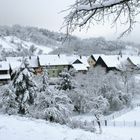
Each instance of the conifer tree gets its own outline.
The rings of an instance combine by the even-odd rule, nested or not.
[[[35,88],[36,86],[32,79],[33,75],[31,70],[29,69],[28,64],[29,66],[27,59],[25,59],[22,64],[20,68],[15,75],[14,79],[13,80],[13,84],[15,91],[16,98],[15,99],[17,103],[18,101],[19,109],[18,113],[22,114],[26,114],[28,111],[29,104],[30,105],[34,103],[35,93]]]
[[[60,81],[60,85],[58,87],[59,90],[70,90],[74,88],[72,82],[72,77],[68,71],[66,70],[65,70],[61,73],[59,74],[61,75],[59,75],[61,79]]]

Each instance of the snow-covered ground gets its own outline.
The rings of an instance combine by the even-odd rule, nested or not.
[[[114,113],[114,116],[117,117],[113,119],[113,116],[112,119],[114,120],[108,120],[107,122],[107,126],[103,126],[103,133],[106,135],[112,135],[120,137],[124,140],[140,140],[140,107],[136,107],[136,108],[129,110],[129,109],[123,113],[123,110],[120,114],[120,116],[119,117],[119,112],[115,112],[118,114],[116,116]],[[85,120],[88,122],[92,121],[94,118],[93,116],[89,115],[85,116],[87,115],[80,115],[77,117],[73,117],[74,120],[86,121]],[[103,124],[105,123],[103,120]]]
[[[113,136],[110,132],[111,131],[106,131],[105,133],[101,134],[97,134],[90,132],[85,131],[78,129],[72,129],[66,126],[57,124],[55,123],[50,123],[43,120],[30,119],[14,116],[0,115],[0,140],[42,140],[123,140],[122,138],[116,135],[117,136]]]
[[[105,127],[104,129],[103,127],[104,134],[107,134],[116,136],[120,137],[124,140],[140,140],[140,128],[136,127]]]
[[[113,120],[118,121],[125,121],[123,120],[128,121],[139,121],[140,123],[140,107],[138,107],[129,112],[124,114],[119,117]]]

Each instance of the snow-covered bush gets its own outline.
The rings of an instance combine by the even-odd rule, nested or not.
[[[80,88],[82,89],[76,89],[72,90],[67,93],[69,97],[70,97],[72,101],[74,106],[74,110],[80,113],[86,113],[95,114],[93,115],[98,114],[102,114],[108,111],[109,105],[108,101],[107,100],[107,99],[100,95],[99,96],[92,93],[90,93],[84,89]]]
[[[105,114],[110,112],[111,111],[115,111],[121,109],[125,106],[130,104],[131,102],[131,94],[126,93],[123,91],[125,91],[120,79],[119,75],[117,75],[113,72],[106,73],[105,70],[100,67],[95,67],[97,68],[91,69],[89,71],[86,75],[78,74],[75,78],[76,82],[77,80],[77,85],[76,85],[74,90],[70,91],[67,91],[68,96],[70,97],[74,105],[75,109],[75,111],[77,111],[81,113],[86,113],[101,114]]]
[[[76,128],[84,129],[86,131],[95,132],[96,130],[94,122],[93,123],[85,121],[84,122],[79,120],[72,120],[70,121],[69,121],[67,125],[71,128],[73,129]]]
[[[37,94],[37,98],[36,99],[35,104],[31,109],[30,113],[33,117],[45,119],[54,122],[58,122],[62,124],[67,122],[73,110],[73,104],[72,106],[71,101],[66,94],[61,91],[60,91],[56,89],[46,89],[46,90],[41,92]]]

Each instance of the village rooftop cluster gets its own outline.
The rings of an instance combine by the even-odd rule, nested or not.
[[[26,57],[26,60],[27,58],[29,64],[29,68],[35,69],[34,70],[36,75],[41,74],[42,74],[44,68],[46,68],[48,71],[48,76],[51,77],[58,77],[61,72],[65,69],[69,70],[73,68],[76,71],[82,73],[86,73],[90,67],[93,68],[97,66],[101,66],[106,69],[107,72],[111,70],[121,71],[123,69],[124,65],[131,70],[138,70],[140,67],[140,56],[119,55],[111,55],[97,54],[93,54],[90,56],[69,55],[63,55],[57,54],[59,55],[43,55]],[[0,79],[1,83],[5,83],[10,80],[11,80],[12,76],[11,76],[13,72],[15,72],[21,65],[25,57],[6,57],[6,59],[2,61],[0,61]]]

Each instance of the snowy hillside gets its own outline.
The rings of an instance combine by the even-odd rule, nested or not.
[[[16,37],[12,36],[6,36],[4,37],[0,37],[0,49],[3,50],[8,51],[6,52],[10,52],[14,51],[12,52],[17,52],[21,50],[22,49],[34,51],[33,53],[36,54],[42,53],[47,54],[51,52],[52,51],[54,50],[49,46],[43,46],[35,44],[35,43],[24,41]]]
[[[0,139],[3,140],[9,140],[7,139],[14,140],[55,140],[123,140],[118,136],[114,136],[108,133],[102,134],[102,135],[89,132],[78,129],[71,129],[65,126],[53,123],[51,123],[41,120],[39,120],[23,118],[15,116],[0,115]]]
[[[124,47],[126,48],[122,50],[122,54],[129,55],[138,55],[139,51],[139,49],[135,47],[131,46],[126,45],[128,46]]]
[[[113,41],[109,41],[102,37],[82,39],[75,36],[70,36],[67,38],[66,39],[66,35],[62,33],[50,31],[46,29],[44,29],[33,27],[24,27],[17,25],[15,25],[11,27],[9,26],[0,26],[0,36],[6,37],[7,36],[12,36],[16,37],[26,44],[30,45],[29,41],[30,42],[37,46],[36,43],[37,44],[41,45],[38,47],[40,50],[40,46],[41,46],[41,51],[42,49],[45,53],[49,51],[45,49],[47,48],[46,47],[50,49],[51,48],[51,53],[56,54],[60,53],[67,54],[73,54],[86,55],[90,55],[94,53],[101,54],[119,54],[121,50],[123,54],[133,54],[137,55],[140,51],[140,45],[138,44],[128,42],[120,41],[122,40]]]

